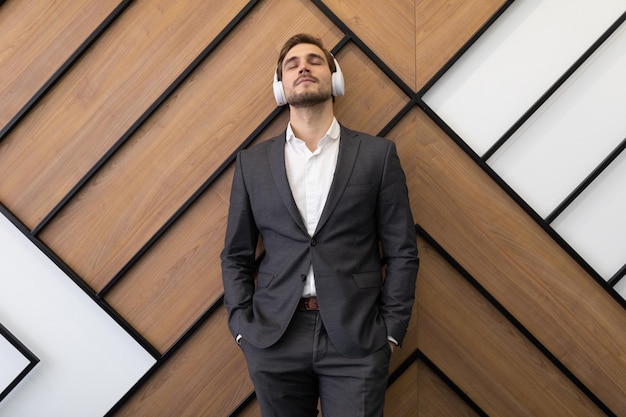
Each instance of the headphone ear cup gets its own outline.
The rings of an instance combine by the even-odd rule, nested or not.
[[[274,76],[273,87],[274,97],[276,101],[278,106],[282,106],[288,103],[287,102],[284,92],[283,83],[277,79],[277,72],[275,72]]]
[[[335,70],[332,74],[331,83],[332,81],[332,92],[333,96],[343,96],[345,93],[345,83],[343,74],[337,60],[333,58],[335,65]]]
[[[332,93],[334,97],[343,96],[345,93],[345,85],[343,75],[340,73],[336,73],[336,72],[332,74]]]

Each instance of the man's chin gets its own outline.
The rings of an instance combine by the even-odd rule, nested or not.
[[[325,102],[332,99],[332,95],[328,94],[312,93],[304,93],[306,94],[295,95],[287,98],[287,103],[293,107],[299,108],[312,107]]]

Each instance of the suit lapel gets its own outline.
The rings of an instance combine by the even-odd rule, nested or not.
[[[285,133],[272,139],[268,148],[268,155],[271,172],[279,194],[287,210],[297,225],[308,235],[306,227],[295,202],[291,191],[286,172],[284,148],[285,144]]]
[[[316,233],[322,228],[334,210],[342,195],[350,177],[357,155],[360,143],[360,139],[357,133],[341,126],[341,130],[338,157],[335,173],[333,179],[325,205],[316,228]]]

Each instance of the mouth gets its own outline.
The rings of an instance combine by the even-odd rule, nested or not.
[[[313,83],[318,81],[315,78],[311,77],[303,77],[298,79],[297,78],[295,85],[299,85],[305,83]]]

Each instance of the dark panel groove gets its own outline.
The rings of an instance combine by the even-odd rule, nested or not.
[[[433,371],[450,389],[464,401],[467,405],[481,417],[490,417],[459,387],[441,370],[422,352],[418,350],[418,355],[419,359],[425,363],[431,371]]]
[[[425,103],[419,99],[418,104],[429,118],[460,148],[503,190],[523,209],[534,222],[538,225],[570,256],[588,273],[590,277],[626,310],[626,300],[619,295],[610,284],[601,277],[570,245],[518,194],[478,155],[471,149],[453,129],[449,126]]]
[[[74,65],[107,30],[128,7],[134,0],[123,0],[66,61],[36,93],[0,131],[0,144],[8,135],[27,115],[37,104],[63,77]]]
[[[95,175],[157,110],[183,83],[223,40],[234,28],[252,9],[258,2],[258,0],[251,0],[223,30],[218,35],[174,81],[159,97],[122,136],[100,159],[44,218],[33,230],[33,234],[37,235]]]
[[[585,395],[600,409],[608,416],[614,417],[618,415],[613,412],[581,381],[577,378],[573,372],[569,369],[560,361],[524,326],[492,295],[473,277],[432,237],[422,227],[418,225],[418,234],[423,238],[455,269],[507,320],[527,339],[553,364]]]
[[[548,89],[531,107],[527,112],[523,114],[517,122],[513,124],[493,146],[485,152],[481,159],[486,161],[499,149],[503,146],[510,137],[560,88],[594,53],[626,20],[626,11],[600,36],[597,41],[593,43],[577,61]]]
[[[141,346],[153,357],[158,360],[161,356],[160,352],[154,347],[140,334],[122,317],[104,300],[99,297],[92,288],[87,285],[72,269],[43,242],[31,233],[28,229],[10,210],[0,203],[0,215],[4,215],[8,219],[42,252],[81,289],[120,326]]]
[[[516,0],[507,0],[493,15],[490,19],[483,24],[478,30],[451,58],[424,86],[418,93],[418,97],[422,97],[461,57],[495,22],[513,3]]]

